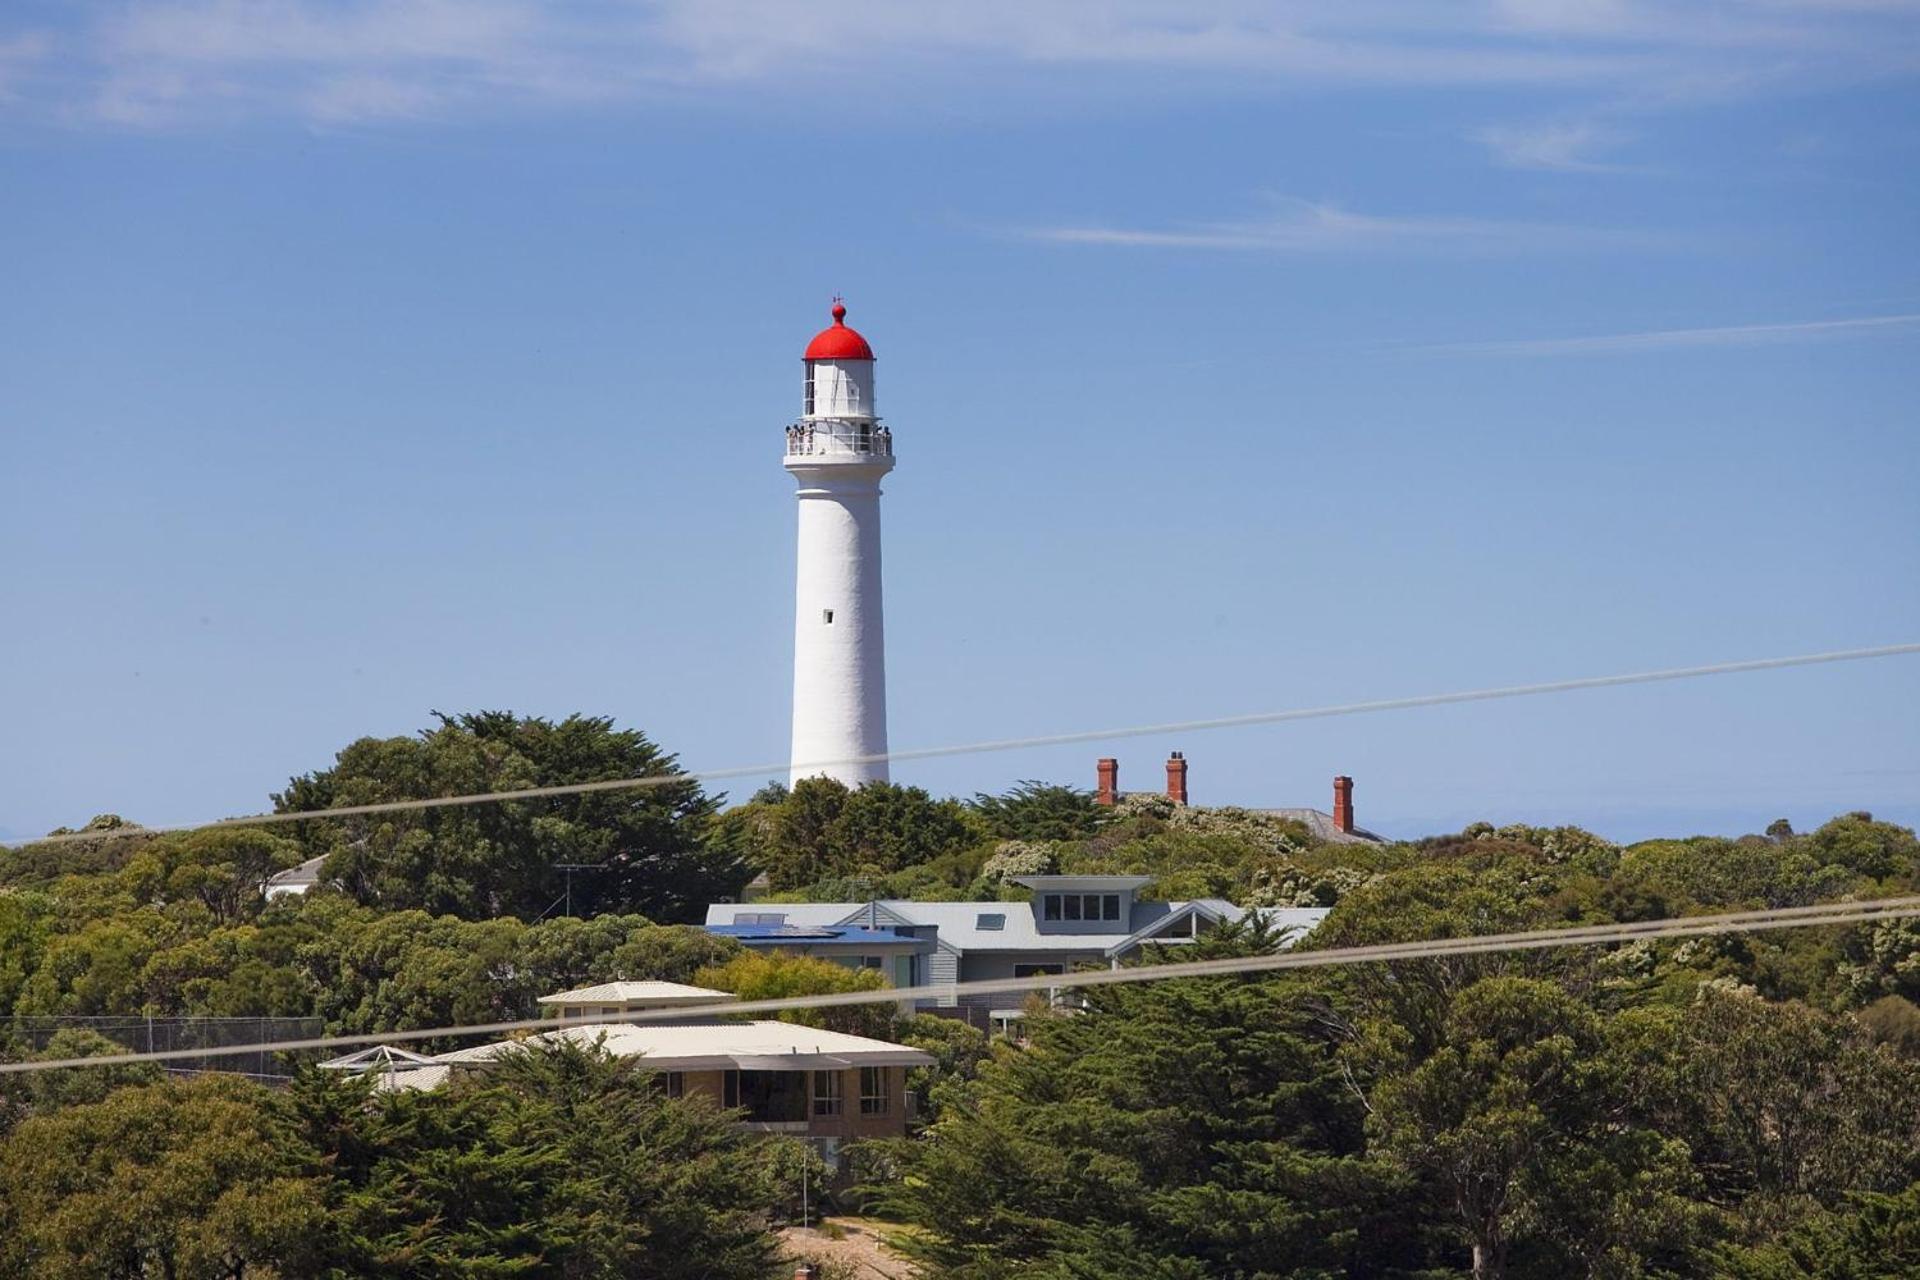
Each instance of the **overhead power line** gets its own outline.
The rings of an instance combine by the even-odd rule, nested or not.
[[[109,839],[224,827],[288,823],[531,800],[670,786],[688,782],[711,782],[871,763],[910,761],[1178,733],[1188,733],[1616,687],[1915,654],[1920,654],[1920,642],[1628,673],[1211,718],[1049,734],[897,751],[850,758],[794,762],[785,761],[658,775],[225,818],[196,824],[118,828],[4,842],[14,846]]]
[[[688,1015],[757,1014],[915,1001],[959,1000],[970,995],[1017,995],[1052,990],[1397,961],[1835,925],[1920,916],[1920,895],[1647,921],[1249,956],[1018,978],[988,980],[640,1010],[599,1018],[601,1024],[684,1020]],[[103,1056],[0,1063],[0,1074],[106,1067],[253,1053],[340,1049],[375,1044],[567,1028],[551,1017],[496,1022]]]

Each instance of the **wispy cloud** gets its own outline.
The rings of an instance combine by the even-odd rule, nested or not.
[[[35,31],[0,37],[0,101],[16,96],[28,74],[47,59],[51,51],[52,41],[46,33]]]
[[[1441,251],[1508,254],[1539,251],[1658,246],[1667,239],[1656,235],[1603,228],[1493,219],[1366,214],[1295,198],[1283,198],[1267,217],[1159,228],[1085,224],[1023,229],[1019,234],[1030,239],[1066,244],[1118,247],[1313,254],[1379,251]]]
[[[1542,356],[1595,354],[1706,347],[1741,347],[1853,337],[1920,328],[1920,314],[1898,314],[1830,320],[1666,330],[1566,338],[1430,344],[1418,349],[1468,355]]]
[[[1628,138],[1621,130],[1589,120],[1524,125],[1489,126],[1474,133],[1474,138],[1488,148],[1498,163],[1508,168],[1565,172],[1625,172],[1629,167],[1596,159],[1594,153],[1618,146]]]
[[[809,6],[786,0],[140,0],[69,0],[54,74],[35,79],[35,106],[74,116],[154,125],[256,117],[408,119],[633,101],[651,93],[751,89],[773,94],[815,90],[824,83],[897,93],[909,105],[938,89],[979,97],[981,76],[1047,69],[1050,90],[1066,83],[1161,89],[1174,79],[1246,92],[1314,85],[1580,88],[1607,95],[1673,96],[1690,86],[1845,80],[1914,69],[1917,39],[1908,9],[1881,3],[1762,0],[1702,7],[1694,0],[1297,0],[1282,7],[1262,0],[974,0],[963,6],[852,0]],[[1551,159],[1556,142],[1548,137],[1533,150]],[[1563,139],[1562,158],[1582,151]]]

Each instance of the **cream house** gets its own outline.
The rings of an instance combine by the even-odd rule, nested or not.
[[[907,1046],[783,1021],[731,1019],[724,1011],[732,993],[668,982],[611,982],[546,996],[539,1003],[558,1012],[560,1026],[524,1040],[499,1041],[409,1061],[377,1054],[381,1088],[434,1088],[451,1075],[485,1070],[491,1063],[532,1043],[557,1037],[600,1045],[613,1055],[641,1059],[670,1096],[705,1096],[722,1106],[739,1109],[747,1128],[819,1139],[830,1149],[843,1139],[903,1136],[911,1109],[904,1082],[908,1068],[933,1064],[932,1056]],[[643,1013],[656,1015],[645,1020],[623,1021],[623,1017]]]

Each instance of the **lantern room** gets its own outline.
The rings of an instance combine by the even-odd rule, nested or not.
[[[803,358],[805,373],[803,416],[807,418],[874,418],[874,355],[865,338],[845,323],[846,308],[837,298],[832,309],[833,324],[819,333],[810,341]]]

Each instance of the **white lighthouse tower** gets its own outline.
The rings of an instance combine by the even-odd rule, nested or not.
[[[864,337],[844,323],[846,308],[835,299],[832,325],[814,337],[804,353],[804,414],[787,429],[785,467],[797,479],[799,510],[791,780],[827,775],[852,787],[889,778],[884,756],[888,749],[881,572],[880,481],[894,466],[890,433],[874,413],[874,355]]]

